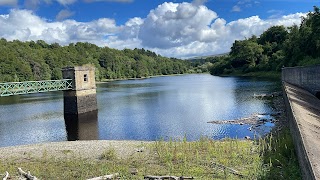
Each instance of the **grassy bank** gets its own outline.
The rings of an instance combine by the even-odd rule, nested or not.
[[[23,159],[12,159],[5,161],[0,161],[0,173],[7,171],[12,175],[16,175],[16,168],[20,167],[26,171],[30,171],[34,175],[41,179],[85,179],[108,174],[119,173],[120,179],[143,179],[144,175],[160,175],[191,176],[197,179],[299,179],[300,175],[293,149],[291,137],[287,131],[283,131],[281,135],[271,136],[256,141],[228,139],[219,141],[203,138],[195,142],[179,141],[171,141],[169,142],[159,141],[146,145],[141,151],[137,151],[130,156],[125,158],[118,156],[117,150],[113,148],[106,149],[97,159],[85,159],[75,155],[67,156],[73,152],[65,151],[66,158],[58,159],[44,151],[42,157],[36,158],[28,155]],[[137,173],[133,175],[132,171]]]

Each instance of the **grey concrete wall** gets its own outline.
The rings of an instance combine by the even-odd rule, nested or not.
[[[295,85],[309,91],[310,92],[314,95],[316,95],[319,91],[320,93],[320,65],[316,66],[302,67],[297,67],[283,68],[282,71],[282,81]]]
[[[92,93],[85,95],[78,96],[76,92],[71,90],[72,91],[64,91],[64,114],[80,114],[88,112],[97,110],[97,101],[96,94],[92,94]]]
[[[95,69],[94,67],[86,66],[78,66],[74,67],[67,67],[62,69],[63,77],[65,79],[72,79],[73,90],[79,91],[82,90],[96,89],[95,78]],[[84,75],[87,75],[87,81],[84,81]]]
[[[290,129],[295,145],[295,150],[297,154],[302,174],[304,179],[320,179],[320,104],[320,100],[316,98],[320,96],[320,65],[316,66],[304,67],[282,68],[282,74],[283,90],[285,98],[286,111],[289,121]]]
[[[80,114],[89,112],[97,110],[96,88],[94,67],[84,66],[79,66],[75,67],[71,67],[63,68],[62,73],[63,71],[63,79],[72,79],[72,84],[73,88],[72,90],[64,91],[64,114]]]
[[[294,143],[295,149],[298,159],[300,168],[302,175],[303,180],[310,180],[319,179],[319,169],[317,169],[317,158],[320,154],[318,154],[317,150],[312,149],[312,145],[316,145],[316,143],[312,143],[314,136],[304,132],[306,128],[310,130],[310,128],[305,126],[304,123],[309,123],[303,119],[308,117],[302,111],[298,110],[296,106],[300,103],[295,99],[305,99],[306,90],[305,93],[293,93],[291,92],[298,92],[302,89],[294,88],[294,86],[284,82],[283,85],[284,98],[287,116],[289,123],[290,130]],[[308,96],[313,96],[310,92]],[[316,141],[320,141],[317,138]],[[311,143],[311,148],[310,146]]]

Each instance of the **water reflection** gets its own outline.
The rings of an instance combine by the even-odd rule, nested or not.
[[[57,91],[59,92],[47,92],[30,94],[18,95],[2,97],[0,99],[0,105],[13,105],[27,103],[33,103],[48,102],[52,100],[61,99],[63,98],[62,91]]]
[[[67,134],[67,138],[69,141],[82,140],[96,140],[99,138],[98,127],[98,111],[92,111],[90,112],[77,115],[73,115],[65,114],[64,116]]]

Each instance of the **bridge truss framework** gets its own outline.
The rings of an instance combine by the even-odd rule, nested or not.
[[[0,83],[0,96],[7,96],[25,94],[35,93],[44,92],[55,91],[66,90],[70,90],[73,88],[72,83],[72,79],[63,79],[61,80],[56,80],[36,81],[15,82],[12,82]]]

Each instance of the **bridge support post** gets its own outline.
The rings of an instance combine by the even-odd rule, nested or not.
[[[86,66],[78,66],[74,67],[67,67],[62,69],[63,79],[72,79],[72,90],[64,91],[64,114],[69,115],[80,114],[97,110],[97,102],[96,93],[95,76],[94,67]]]

